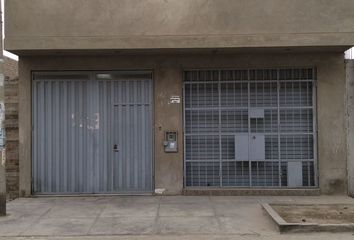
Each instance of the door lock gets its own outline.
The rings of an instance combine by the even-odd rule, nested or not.
[[[118,146],[119,145],[115,144],[113,146],[113,150],[114,152],[118,152],[119,151]]]

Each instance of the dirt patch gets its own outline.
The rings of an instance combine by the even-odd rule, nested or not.
[[[354,223],[354,205],[348,204],[332,204],[310,205],[291,205],[271,204],[271,207],[288,223],[306,223],[329,224],[347,224]]]

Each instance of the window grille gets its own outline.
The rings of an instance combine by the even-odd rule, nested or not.
[[[184,72],[184,135],[185,187],[281,187],[313,187],[317,185],[316,170],[315,86],[316,72],[314,68],[286,68],[282,69],[217,70],[192,70]]]

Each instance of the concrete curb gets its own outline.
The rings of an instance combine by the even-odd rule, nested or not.
[[[266,204],[262,204],[262,208],[266,211],[267,214],[276,225],[280,233],[297,233],[322,232],[353,232],[354,230],[354,224],[328,224],[306,223],[289,223],[284,220],[270,205],[271,204],[264,203]]]

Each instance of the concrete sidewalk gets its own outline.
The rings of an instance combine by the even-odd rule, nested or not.
[[[261,203],[354,203],[353,199],[344,196],[294,197],[262,197],[258,196],[246,197],[231,197],[227,196],[213,197],[204,197],[174,196],[169,197],[139,196],[114,196],[110,197],[61,197],[39,198],[24,198],[13,201],[8,204],[8,216],[0,218],[0,239],[7,239],[11,237],[17,239],[85,239],[141,239],[236,239],[283,239],[285,235],[280,235],[273,224],[265,214],[261,207]],[[352,233],[338,234],[322,233],[320,234],[306,234],[307,239],[354,239]],[[287,239],[303,239],[305,235],[297,234],[286,235]]]

